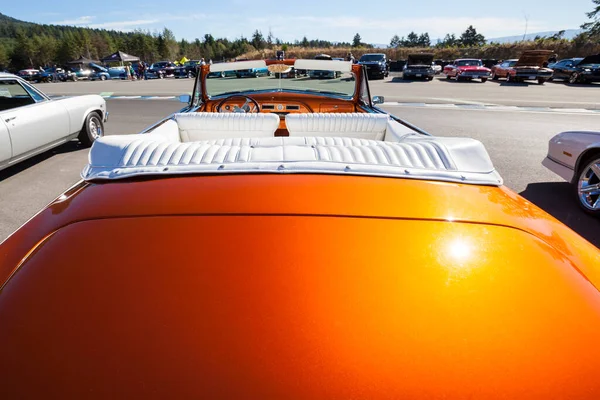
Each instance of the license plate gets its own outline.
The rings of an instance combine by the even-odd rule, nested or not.
[[[531,76],[527,79],[531,80],[535,80],[537,78],[535,76]]]
[[[416,77],[420,77],[423,75],[421,74],[416,74]]]

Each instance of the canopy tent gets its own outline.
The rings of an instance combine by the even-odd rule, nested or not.
[[[139,57],[133,56],[120,51],[118,51],[108,56],[101,59],[102,62],[135,62],[140,61]]]
[[[100,63],[98,62],[100,61],[91,59],[81,56],[80,58],[67,62],[68,65],[87,64],[92,63]]]
[[[184,56],[181,58],[182,59],[177,62],[181,65],[182,65],[189,61],[190,60],[186,57]]]

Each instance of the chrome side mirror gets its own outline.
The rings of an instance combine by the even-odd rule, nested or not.
[[[189,104],[191,100],[191,96],[189,94],[179,95],[179,101],[182,103]]]
[[[384,103],[384,96],[373,96],[372,101],[373,104],[380,104]]]

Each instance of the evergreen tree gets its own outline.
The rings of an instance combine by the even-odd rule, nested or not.
[[[395,35],[391,38],[389,46],[391,48],[397,48],[400,44],[400,39],[398,35]]]
[[[462,46],[469,47],[476,47],[485,45],[486,41],[484,36],[478,33],[474,27],[471,24],[466,30],[466,31],[461,34],[459,41]]]
[[[356,33],[353,39],[352,43],[352,47],[357,47],[361,46],[361,41],[362,39],[359,33]]]
[[[251,42],[255,49],[260,50],[264,49],[266,45],[266,42],[262,34],[259,30],[255,30],[252,37]]]
[[[596,37],[600,38],[600,0],[592,0],[592,3],[597,6],[590,12],[585,15],[592,20],[580,26],[585,30],[588,35],[592,37]]]

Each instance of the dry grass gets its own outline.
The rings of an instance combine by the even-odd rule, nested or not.
[[[553,50],[561,58],[566,58],[596,54],[600,54],[600,42],[588,40],[584,41],[555,40],[541,39],[542,40],[505,44],[492,44],[480,47],[421,48],[401,48],[391,49],[355,48],[309,48],[290,46],[286,52],[286,58],[300,58],[309,59],[323,53],[336,57],[346,57],[350,51],[358,59],[362,54],[378,52],[386,54],[389,59],[394,60],[406,59],[408,54],[424,52],[433,53],[435,58],[449,60],[464,57],[470,57],[486,59],[500,59],[517,58],[525,50]],[[239,58],[260,59],[275,58],[276,51],[267,49],[260,51],[250,51]]]

